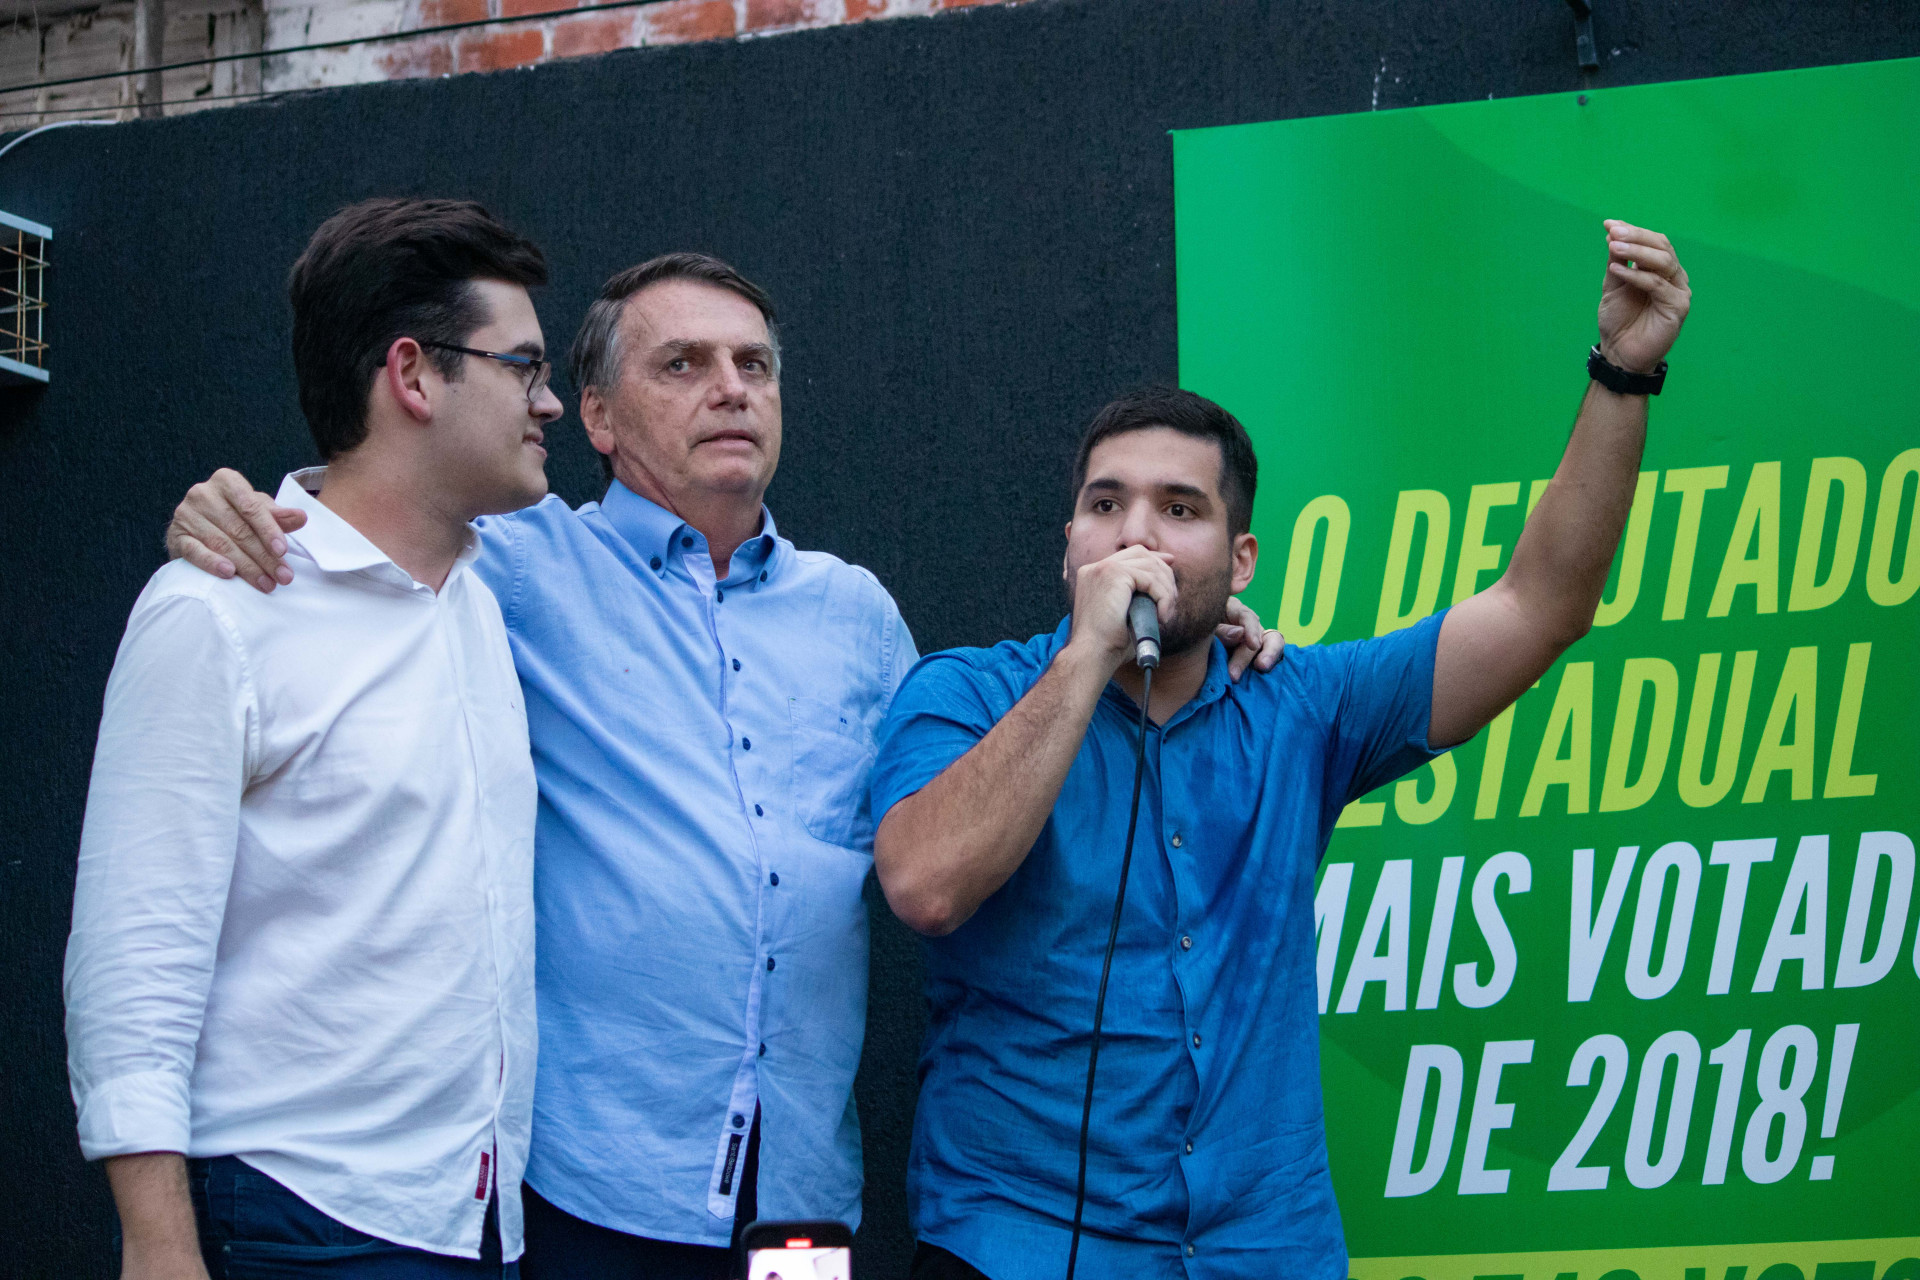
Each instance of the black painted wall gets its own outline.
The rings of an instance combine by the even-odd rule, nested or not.
[[[218,464],[236,465],[264,488],[312,457],[291,380],[282,276],[315,225],[337,206],[378,193],[477,197],[548,249],[555,281],[539,302],[550,345],[561,347],[603,277],[670,247],[717,251],[772,290],[786,320],[786,460],[769,500],[790,537],[873,568],[897,597],[924,650],[1031,633],[1054,622],[1066,467],[1078,422],[1117,389],[1176,376],[1170,129],[1581,88],[1569,15],[1559,0],[1042,0],[750,41],[634,51],[501,74],[350,88],[173,120],[51,133],[0,159],[0,207],[54,227],[51,388],[0,391],[0,832],[0,1276],[109,1276],[114,1225],[102,1177],[78,1158],[64,1067],[59,980],[87,774],[102,690],[128,607],[162,555],[161,531],[179,493]],[[1920,7],[1904,0],[1599,0],[1600,86],[1920,55]],[[917,947],[874,895],[873,1000],[860,1092],[869,1179],[860,1271],[871,1280],[904,1275],[908,1241],[902,1185],[922,1013]],[[563,422],[551,437],[554,488],[574,502],[598,496],[598,467],[583,438]]]

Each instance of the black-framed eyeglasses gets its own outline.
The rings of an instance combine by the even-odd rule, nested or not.
[[[425,341],[422,346],[490,359],[524,370],[521,376],[527,379],[527,396],[529,405],[549,383],[554,363],[546,359],[539,359],[515,353],[504,353],[481,350],[445,343]]]

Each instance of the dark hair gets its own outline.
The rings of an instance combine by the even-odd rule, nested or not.
[[[1083,432],[1073,471],[1073,491],[1076,498],[1085,483],[1090,453],[1102,442],[1118,435],[1146,429],[1163,428],[1216,443],[1221,451],[1220,490],[1227,509],[1230,534],[1248,533],[1257,483],[1257,460],[1251,440],[1239,421],[1217,403],[1187,391],[1173,388],[1151,387],[1127,393],[1097,411]]]
[[[750,301],[761,313],[767,325],[778,373],[778,344],[773,303],[767,293],[728,264],[716,258],[695,252],[666,253],[617,273],[607,281],[596,299],[589,307],[570,350],[569,367],[576,389],[607,385],[619,376],[618,329],[626,300],[652,284],[679,279],[695,280],[728,290]]]
[[[487,278],[532,288],[547,283],[546,261],[538,248],[494,219],[481,205],[468,201],[382,198],[361,202],[335,213],[319,227],[288,275],[288,291],[293,313],[293,352],[301,406],[323,460],[348,451],[365,441],[368,393],[396,338],[462,345],[489,320],[472,282]],[[451,381],[459,376],[462,358],[458,353],[429,350],[436,367]]]
[[[621,358],[618,341],[620,322],[627,300],[650,285],[671,280],[693,280],[731,291],[756,306],[767,326],[776,382],[780,371],[780,351],[775,310],[770,296],[729,264],[706,254],[682,251],[663,254],[611,276],[586,312],[569,352],[569,370],[576,390],[609,385],[619,377]],[[599,456],[605,477],[612,479],[612,460],[605,454]]]

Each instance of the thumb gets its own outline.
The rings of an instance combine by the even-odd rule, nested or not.
[[[283,531],[290,532],[303,528],[309,519],[307,513],[297,508],[289,508],[276,506],[272,509],[273,517]]]

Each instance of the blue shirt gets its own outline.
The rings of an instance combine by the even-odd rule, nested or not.
[[[1375,641],[1290,649],[1274,672],[1231,682],[1217,641],[1199,694],[1146,739],[1147,776],[1105,1018],[1091,1136],[1081,1274],[1096,1277],[1244,1277],[1345,1280],[1347,1257],[1327,1164],[1320,1088],[1312,900],[1317,863],[1345,803],[1425,761],[1440,614]],[[1090,1027],[1126,829],[1138,727],[1138,706],[1109,684],[1039,839],[1013,877],[956,932],[927,943],[931,1013],[909,1172],[910,1203],[920,1238],[948,1249],[997,1280],[1057,1280],[1066,1265]],[[973,747],[1039,679],[1070,634],[1069,621],[1049,636],[930,656],[906,679],[884,730],[874,778],[874,811],[882,815]]]
[[[859,1219],[862,1160],[852,1086],[864,1036],[868,941],[862,887],[872,863],[873,820],[865,797],[877,731],[915,648],[893,602],[871,574],[778,537],[770,515],[716,583],[704,538],[674,515],[614,483],[603,502],[571,509],[554,497],[519,513],[482,520],[479,571],[499,600],[523,689],[539,796],[535,852],[536,989],[540,1036],[528,1185],[572,1215],[634,1235],[724,1246],[756,1104],[764,1117],[757,1192],[763,1217]]]

